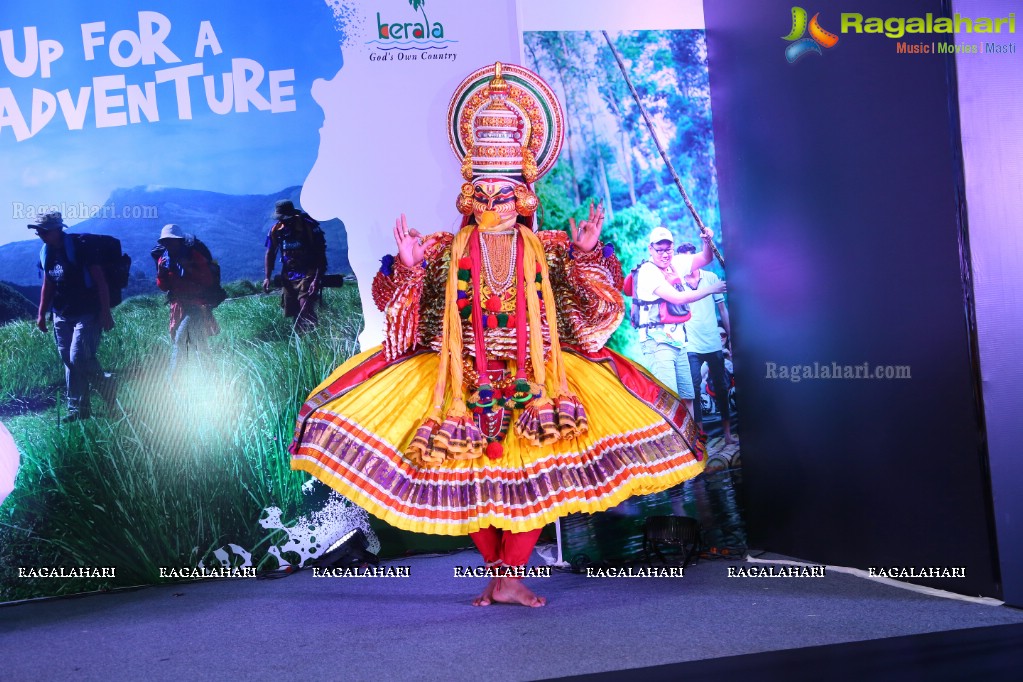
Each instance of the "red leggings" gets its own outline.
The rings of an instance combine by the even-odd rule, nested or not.
[[[503,566],[518,567],[526,565],[542,529],[540,528],[524,532],[514,532],[501,530],[491,526],[469,534],[480,552],[487,566]]]

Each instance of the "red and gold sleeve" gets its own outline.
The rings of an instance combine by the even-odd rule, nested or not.
[[[572,247],[567,234],[559,231],[549,231],[538,234],[547,253],[552,287],[558,301],[559,321],[559,334],[565,342],[577,344],[586,352],[595,352],[603,346],[617,328],[624,316],[624,306],[621,291],[623,277],[621,265],[611,245],[599,243],[590,253],[582,253]]]
[[[427,252],[423,263],[410,267],[403,265],[397,257],[386,258],[380,271],[375,275],[372,285],[373,301],[385,315],[384,351],[387,359],[393,359],[430,340],[426,334],[432,334],[433,319],[442,320],[443,297],[438,301],[436,295],[432,295],[439,284],[433,280],[444,278],[452,236],[446,233],[440,235]],[[432,310],[440,304],[441,310]]]

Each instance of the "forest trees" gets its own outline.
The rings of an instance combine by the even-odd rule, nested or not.
[[[546,229],[566,229],[568,216],[580,217],[591,199],[603,201],[606,208],[605,239],[614,243],[627,272],[647,257],[647,234],[656,224],[670,227],[679,243],[688,241],[699,245],[699,232],[673,181],[607,43],[600,32],[528,32],[525,36],[527,66],[541,75],[557,93],[565,108],[565,146],[554,170],[537,184]],[[703,222],[720,236],[708,68],[704,32],[699,29],[611,34],[631,79],[667,153]],[[611,345],[627,352],[632,335],[622,328]]]
[[[615,240],[627,269],[646,256],[644,237],[657,223],[669,226],[681,240],[698,240],[698,232],[645,125],[607,44],[600,32],[530,32],[525,35],[527,65],[551,84],[564,104],[566,115],[566,145],[554,171],[537,185],[546,210],[544,217],[547,228],[562,228],[570,215],[589,199],[603,200],[608,210],[608,237]],[[717,197],[709,87],[704,33],[696,30],[624,33],[612,37],[625,62],[630,76],[668,154],[704,223],[714,229],[718,225]]]

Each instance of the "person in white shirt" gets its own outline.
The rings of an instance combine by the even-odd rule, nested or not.
[[[673,314],[667,304],[690,304],[702,298],[725,291],[724,281],[700,291],[684,291],[682,277],[694,267],[699,268],[711,262],[713,256],[709,245],[714,233],[709,229],[701,236],[705,244],[700,254],[674,256],[673,235],[667,228],[660,226],[651,231],[649,242],[650,259],[637,270],[635,283],[636,296],[640,303],[639,320],[639,335],[646,366],[659,381],[676,392],[692,414],[695,394],[687,353],[686,328],[683,318]]]
[[[721,418],[726,444],[734,444],[738,442],[732,433],[728,402],[728,390],[722,341],[719,331],[718,316],[726,333],[730,335],[730,322],[723,294],[717,293],[697,300],[690,304],[691,319],[686,323],[688,339],[687,352],[695,389],[695,400],[694,415],[698,424],[702,424],[701,395],[702,364],[707,363],[709,377],[714,389],[714,397]],[[715,287],[720,281],[716,273],[699,269],[694,258],[689,270],[683,278],[686,290],[692,292],[705,292]],[[679,247],[680,256],[694,256],[696,248],[691,244],[684,244]]]

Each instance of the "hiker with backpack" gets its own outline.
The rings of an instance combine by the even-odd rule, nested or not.
[[[277,253],[281,255],[282,271],[281,275],[282,297],[281,303],[285,316],[295,320],[295,328],[301,331],[314,329],[318,322],[316,305],[319,300],[323,277],[327,269],[326,246],[325,236],[317,221],[304,212],[296,209],[290,200],[276,201],[274,216],[275,223],[270,229],[266,241],[264,292],[270,291]]]
[[[156,283],[161,290],[167,292],[170,309],[169,331],[173,342],[169,372],[171,378],[175,376],[179,363],[190,358],[198,359],[208,351],[208,336],[219,334],[220,330],[212,311],[226,296],[220,285],[219,268],[207,246],[193,235],[185,233],[177,224],[163,226],[158,243],[151,253],[157,268]]]
[[[43,242],[39,264],[43,277],[37,321],[37,327],[44,332],[48,331],[46,316],[52,310],[54,338],[65,369],[66,396],[69,422],[89,418],[91,414],[90,390],[94,385],[111,401],[113,378],[103,373],[97,358],[97,352],[102,333],[113,329],[111,285],[102,265],[100,240],[114,238],[85,234],[66,234],[61,212],[44,214],[37,224],[29,224]]]
[[[672,232],[660,225],[652,230],[649,239],[650,258],[635,269],[630,276],[633,300],[632,324],[639,330],[640,343],[647,367],[659,381],[677,393],[692,414],[694,407],[695,392],[688,357],[686,323],[691,316],[687,305],[710,295],[724,293],[726,283],[722,281],[697,291],[685,291],[683,279],[693,269],[708,265],[713,259],[710,243],[713,233],[709,229],[702,234],[703,248],[700,254],[674,254]]]

